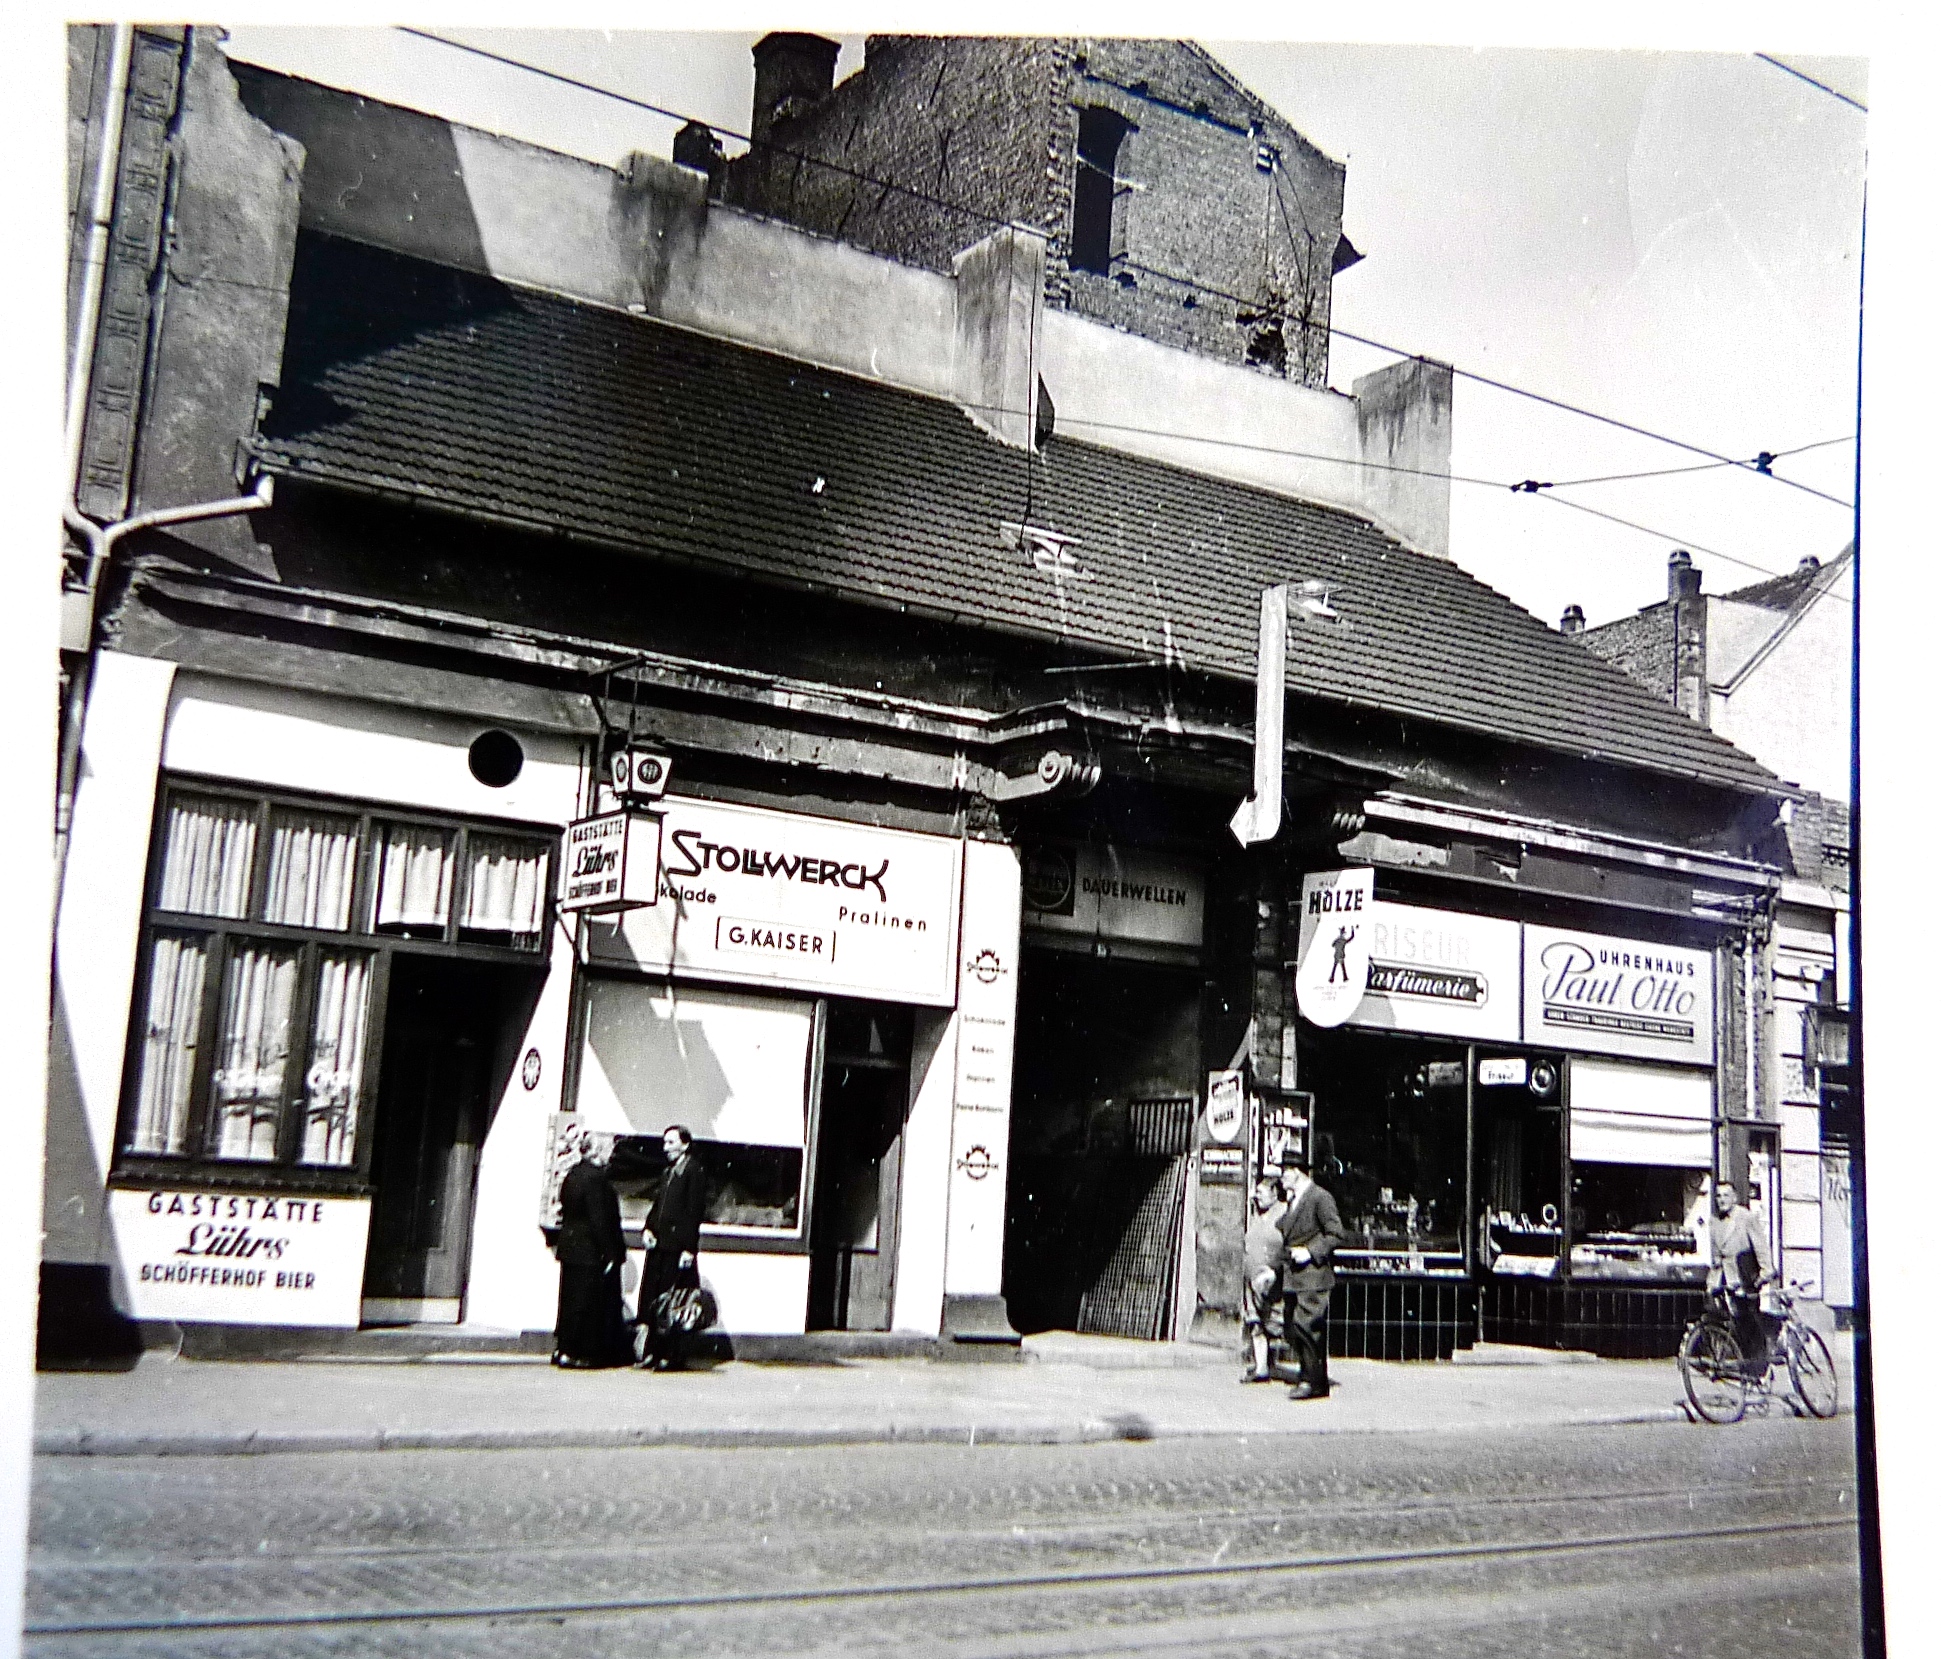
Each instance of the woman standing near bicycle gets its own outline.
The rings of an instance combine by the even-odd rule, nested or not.
[[[1744,1204],[1740,1204],[1734,1183],[1721,1179],[1714,1187],[1715,1223],[1711,1230],[1713,1268],[1709,1282],[1711,1290],[1726,1294],[1732,1310],[1734,1330],[1750,1378],[1764,1375],[1768,1362],[1768,1341],[1759,1298],[1760,1289],[1777,1279],[1763,1225]]]

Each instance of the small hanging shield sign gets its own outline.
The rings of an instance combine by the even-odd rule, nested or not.
[[[1295,986],[1299,1012],[1315,1025],[1327,1028],[1341,1025],[1353,1014],[1366,989],[1368,979],[1374,871],[1366,868],[1308,874],[1303,878],[1300,935],[1303,945],[1296,971]]]

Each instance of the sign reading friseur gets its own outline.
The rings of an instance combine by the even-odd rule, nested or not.
[[[1650,1059],[1711,1063],[1714,1050],[1713,961],[1709,952],[1591,933],[1526,925],[1524,929],[1524,1040],[1529,1043]]]
[[[1519,1036],[1519,923],[1372,899],[1360,922],[1367,958],[1363,992],[1343,1022],[1357,1026],[1516,1042]],[[1341,929],[1335,913],[1310,912],[1304,903],[1300,921],[1299,960],[1306,963],[1316,944]]]
[[[370,1210],[369,1199],[254,1193],[116,1189],[108,1194],[109,1223],[120,1267],[124,1310],[133,1318],[165,1321],[305,1326],[356,1327],[359,1323]]]
[[[626,913],[616,927],[595,921],[587,929],[587,953],[593,961],[710,978],[947,1007],[956,1000],[961,847],[955,839],[753,807],[667,796],[661,812],[659,903]]]

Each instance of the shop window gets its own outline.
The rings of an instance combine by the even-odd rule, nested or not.
[[[1466,1049],[1345,1030],[1318,1034],[1302,1062],[1302,1083],[1313,1088],[1315,1176],[1335,1196],[1349,1241],[1335,1256],[1339,1267],[1366,1271],[1459,1274],[1464,1270],[1463,1215],[1466,1186]]]
[[[1571,1272],[1575,1278],[1689,1280],[1705,1276],[1705,1207],[1713,1150],[1713,1097],[1711,1073],[1699,1070],[1578,1056],[1570,1060]]]
[[[758,1236],[801,1237],[808,1126],[807,1102],[816,1007],[812,1001],[696,989],[612,978],[590,979],[577,1109],[596,1129],[624,1122],[628,1127],[614,1155],[613,1174],[631,1223],[643,1218],[665,1169],[659,1138],[668,1126],[681,1123],[693,1134],[708,1193],[706,1224],[712,1229]]]
[[[344,805],[176,786],[164,793],[132,1040],[117,1173],[181,1176],[186,1172],[304,1171],[311,1181],[354,1178],[373,1077],[372,1017],[396,934],[412,940],[412,948],[496,956],[540,949],[554,840],[445,822],[372,816]],[[462,872],[463,915],[451,902]]]

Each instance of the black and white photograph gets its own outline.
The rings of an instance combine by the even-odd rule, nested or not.
[[[1932,1073],[1863,1065],[1862,989],[1918,1055],[1933,969],[1888,940],[1918,929],[1932,873],[1859,835],[1861,796],[1918,834],[1924,623],[1882,648],[1862,626],[1863,387],[1876,362],[1873,215],[1917,282],[1905,164],[1876,190],[1872,36],[1734,18],[1716,36],[1574,40],[1174,10],[1042,17],[679,16],[52,22],[33,72],[53,304],[13,414],[44,452],[13,537],[37,642],[3,691],[21,754],[15,1115],[8,1339],[20,1373],[0,1653],[66,1656],[1177,1656],[1914,1655],[1926,1554],[1882,1512],[1932,1489],[1882,1432],[1923,1395],[1920,1214],[1933,1206]],[[1870,611],[1899,577],[1931,559],[1932,527],[1891,518],[1868,544]]]

